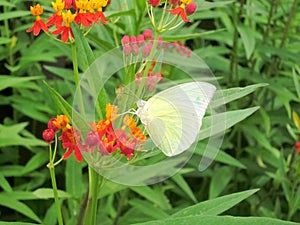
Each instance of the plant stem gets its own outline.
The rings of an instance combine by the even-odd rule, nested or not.
[[[56,210],[57,214],[58,223],[59,225],[63,225],[63,221],[61,211],[60,203],[58,198],[58,194],[56,182],[55,173],[53,163],[49,163],[48,166],[50,173],[52,185],[54,197]]]
[[[50,161],[47,166],[49,168],[52,185],[53,192],[55,204],[57,216],[58,222],[59,225],[63,225],[63,221],[60,204],[58,196],[57,186],[56,182],[55,173],[55,166],[54,162],[56,153],[57,143],[57,136],[55,136],[55,146],[54,153],[52,152],[51,143],[49,146],[49,157]]]
[[[124,190],[121,194],[121,199],[120,199],[117,211],[117,214],[114,220],[114,223],[112,224],[117,225],[118,223],[118,221],[122,212],[122,210],[124,206],[126,203],[126,202],[128,195],[129,189]]]
[[[97,200],[98,194],[99,181],[103,181],[98,178],[103,178],[99,175],[89,166],[88,168],[89,170],[89,190],[87,206],[83,224],[86,225],[95,225],[96,220],[97,206],[98,198]]]
[[[282,49],[284,48],[286,40],[288,35],[292,20],[297,9],[298,3],[299,0],[294,0],[289,14],[288,19],[285,25],[285,27],[283,32],[283,36],[282,36],[279,48]],[[273,55],[272,58],[272,63],[269,68],[268,70],[267,77],[271,76],[273,73],[274,75],[276,71],[277,73],[278,66],[280,62],[280,57],[277,55]]]
[[[233,9],[233,21],[235,29],[234,33],[232,50],[231,53],[231,57],[229,75],[228,82],[227,86],[230,87],[233,85],[234,80],[238,81],[238,40],[239,36],[238,31],[238,26],[240,22],[242,15],[245,2],[243,0],[240,2],[239,13],[240,14],[236,15],[235,7],[235,3],[234,2]]]

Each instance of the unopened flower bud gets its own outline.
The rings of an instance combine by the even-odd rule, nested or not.
[[[133,44],[132,47],[132,53],[135,55],[139,54],[139,48],[137,44]]]
[[[196,10],[197,6],[195,2],[191,2],[190,4],[186,5],[186,11],[187,15],[192,15]]]
[[[144,39],[147,40],[152,39],[152,31],[150,29],[146,29],[148,30],[145,30],[143,36],[144,34]]]
[[[137,39],[135,36],[131,36],[130,38],[130,42],[133,44],[134,43],[136,43]]]
[[[43,138],[46,142],[50,144],[53,140],[55,136],[55,133],[53,129],[48,129],[44,130],[42,134]]]
[[[51,118],[48,123],[48,129],[52,129],[55,133],[60,129],[56,128],[58,127],[53,124],[53,122],[57,120],[55,118]]]
[[[129,36],[125,35],[125,37],[124,35],[121,41],[121,42],[123,46],[127,44],[129,44],[130,40]]]
[[[90,146],[94,146],[98,144],[99,138],[97,131],[90,131],[87,136],[86,139],[86,144]]]
[[[144,47],[142,51],[144,57],[150,56],[148,55],[150,54],[152,47],[152,43],[149,43],[145,46]]]
[[[160,0],[149,0],[149,4],[154,7],[158,6],[160,4]]]
[[[131,48],[129,44],[128,44],[124,46],[123,51],[125,56],[129,56],[127,55],[131,54],[132,49]]]
[[[137,38],[137,43],[140,47],[144,42],[144,35],[139,35]]]

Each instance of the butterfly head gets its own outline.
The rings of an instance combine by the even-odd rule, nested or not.
[[[141,100],[138,100],[136,104],[137,104],[138,108],[143,108],[145,106],[146,102],[146,101],[139,99]]]

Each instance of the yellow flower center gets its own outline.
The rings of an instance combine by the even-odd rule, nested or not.
[[[58,15],[61,15],[63,8],[64,10],[65,4],[62,0],[56,0],[56,2],[53,2],[51,3],[54,10]]]
[[[186,5],[190,4],[192,1],[193,0],[181,0],[182,3]]]
[[[67,13],[62,13],[62,18],[64,22],[65,26],[69,27],[72,22],[73,22],[76,15],[71,13],[70,9],[69,11],[68,9]]]
[[[102,8],[107,6],[108,0],[91,0],[89,1],[90,9],[91,10],[95,10],[102,11]]]
[[[80,13],[85,13],[87,9],[88,10],[90,9],[90,5],[88,0],[76,0],[76,6],[78,10],[79,8]]]
[[[34,5],[36,6],[30,6],[30,10],[33,16],[41,16],[39,15],[43,14],[43,8],[38,4]]]

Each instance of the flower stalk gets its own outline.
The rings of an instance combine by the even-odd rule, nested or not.
[[[55,165],[57,165],[57,163],[54,163],[55,158],[56,154],[57,144],[57,139],[55,135],[55,144],[54,151],[52,151],[51,144],[49,144],[49,155],[50,161],[47,166],[49,168],[51,180],[53,192],[55,205],[57,217],[58,223],[59,225],[63,225],[63,221],[60,204],[59,200],[57,187],[55,173]]]

